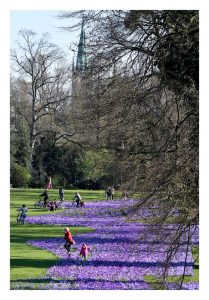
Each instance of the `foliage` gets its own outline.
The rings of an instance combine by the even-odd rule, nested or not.
[[[13,187],[28,187],[31,177],[31,176],[27,168],[22,166],[15,163],[16,164],[13,164],[11,171],[11,182]]]
[[[89,69],[86,74],[79,97],[84,98],[79,107],[80,125],[86,135],[79,141],[92,148],[109,150],[115,151],[112,171],[121,170],[117,174],[124,186],[131,190],[166,195],[169,208],[176,207],[180,208],[186,222],[198,222],[198,70],[199,66],[198,55],[198,45],[199,41],[198,30],[198,11],[157,11],[80,11],[66,13],[64,17],[79,17],[80,21],[70,28],[79,27],[82,18],[86,22],[87,34],[89,42]],[[194,207],[194,214],[191,221],[187,213],[189,207]]]
[[[130,215],[136,214],[143,207],[148,207],[153,213],[155,205],[154,201],[155,197],[159,197],[159,224],[163,225],[172,211],[178,210],[178,221],[182,220],[172,241],[179,241],[186,228],[199,223],[198,178],[199,167],[198,156],[198,122],[199,98],[198,94],[199,86],[198,78],[199,62],[199,22],[198,11],[156,11],[113,11],[78,11],[66,13],[65,17],[76,17],[80,20],[68,29],[73,29],[81,24],[82,20],[86,23],[89,58],[89,67],[82,82],[82,88],[80,92],[81,103],[79,107],[80,127],[86,135],[79,140],[83,144],[96,149],[106,149],[115,153],[112,166],[112,173],[119,169],[118,176],[121,180],[121,189],[143,192],[147,195],[143,202],[136,204],[130,212]],[[171,240],[171,246],[165,265],[167,265],[175,250]],[[192,234],[192,230],[186,239],[189,246]]]
[[[11,114],[11,128],[10,141],[11,139],[10,148],[10,157],[11,169],[15,168],[14,167],[14,164],[18,164],[24,167],[30,168],[29,167],[30,163],[30,159],[29,138],[29,131],[26,123],[24,119],[20,116],[15,116]]]

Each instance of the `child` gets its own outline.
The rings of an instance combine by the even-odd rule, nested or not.
[[[66,227],[64,230],[65,233],[64,238],[66,242],[64,245],[65,249],[66,249],[69,256],[70,256],[70,251],[71,245],[75,244],[75,241],[74,241],[71,233],[70,232],[69,228]]]
[[[26,216],[28,210],[25,204],[23,204],[21,208],[18,209],[19,213],[20,212],[18,217],[17,219],[17,223],[24,224]]]
[[[90,251],[90,248],[84,243],[83,244],[80,251],[80,255],[83,259],[84,258],[85,261],[87,257],[88,251]]]

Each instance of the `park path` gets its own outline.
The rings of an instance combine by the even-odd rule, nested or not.
[[[163,273],[164,267],[164,263],[168,246],[167,242],[175,226],[169,225],[164,228],[164,236],[160,237],[157,232],[149,230],[150,225],[133,222],[126,222],[120,209],[133,204],[134,200],[131,199],[125,202],[121,200],[98,202],[88,202],[85,208],[72,208],[71,204],[65,202],[65,209],[62,213],[28,217],[27,222],[33,224],[40,224],[61,225],[70,227],[75,226],[84,226],[92,228],[94,232],[82,234],[74,236],[76,243],[70,259],[63,246],[64,241],[63,237],[40,240],[32,240],[27,243],[33,246],[48,250],[60,258],[56,265],[48,269],[45,279],[46,283],[39,286],[40,289],[68,289],[115,290],[125,289],[129,290],[152,289],[150,285],[144,281],[144,275],[151,275],[159,276]],[[186,275],[193,275],[193,258],[190,250],[185,259],[185,247],[181,246],[173,258],[168,271],[168,275],[181,275],[184,270]],[[79,253],[82,243],[86,243],[90,248],[90,256],[86,262],[79,258]],[[170,289],[175,289],[174,284]],[[183,286],[186,290],[187,285]]]

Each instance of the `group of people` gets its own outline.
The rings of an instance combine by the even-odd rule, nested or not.
[[[105,194],[105,199],[108,200],[113,200],[115,192],[115,190],[113,186],[112,187],[110,186],[106,189]],[[123,191],[122,196],[123,200],[127,200],[129,197],[129,192],[127,191]]]
[[[49,198],[49,193],[47,187],[42,194],[41,193],[40,197],[43,197],[44,201],[47,201]],[[63,187],[60,187],[59,190],[59,197],[60,201],[63,201],[64,199],[64,191]]]
[[[49,198],[49,193],[47,189],[45,189],[43,193],[40,195],[41,199],[40,201],[44,200],[43,201],[43,205],[44,207],[48,207],[50,211],[56,211],[56,208],[57,210],[59,204],[55,201],[52,201],[48,202]],[[24,223],[28,210],[24,203],[21,208],[18,209],[19,213],[17,219],[17,223],[25,224]],[[115,190],[113,186],[112,187],[108,187],[106,191],[105,192],[106,200],[113,200],[115,192]],[[73,198],[75,203],[76,203],[76,207],[80,207],[84,206],[84,200],[83,202],[81,196],[77,191],[75,195]],[[63,187],[60,187],[59,190],[59,199],[61,204],[61,206],[64,199],[64,191]],[[123,199],[125,200],[129,197],[128,192],[125,191],[123,194]]]
[[[51,180],[51,176],[47,187],[44,191],[40,196],[43,200],[44,204],[44,206],[48,206],[50,211],[54,211],[57,209],[57,205],[56,201],[47,202],[49,199],[49,194],[48,189],[52,189]],[[75,244],[75,242],[71,233],[68,227],[67,226],[64,230],[64,236],[65,242],[64,247],[66,250],[70,258],[71,252],[71,246]],[[18,223],[24,224],[25,220],[28,210],[25,204],[23,204],[21,208],[18,209],[19,212],[17,222],[18,220]],[[81,257],[85,260],[87,259],[88,253],[91,249],[84,243],[83,243],[79,253]],[[112,187],[108,187],[106,191],[105,192],[106,200],[113,200],[115,192],[115,190],[113,186]],[[74,199],[75,203],[76,203],[76,207],[83,206],[84,204],[80,195],[77,191],[73,199]],[[64,191],[63,187],[60,187],[59,192],[59,199],[61,203],[63,202],[64,198]],[[128,192],[124,192],[123,196],[126,200],[128,196]]]
[[[60,206],[58,202],[56,201],[50,201],[47,205],[48,209],[51,211],[56,211]]]
[[[84,201],[83,203],[81,196],[77,191],[75,195],[73,198],[75,202],[77,207],[82,206],[84,205]],[[43,193],[39,196],[43,199],[44,205],[45,206],[47,206],[48,203],[47,202],[49,199],[49,193],[47,189],[45,189]],[[59,199],[61,203],[63,202],[64,198],[64,190],[62,186],[59,190]],[[50,202],[50,205],[53,206],[55,204],[56,207],[56,202]]]
[[[71,246],[75,244],[75,242],[71,233],[68,227],[67,226],[64,230],[64,236],[65,242],[64,246],[67,251],[67,253],[69,256],[70,258],[71,252]],[[28,210],[25,204],[23,204],[21,208],[18,209],[19,212],[18,216],[17,221],[18,224],[24,224],[24,223]],[[80,256],[85,260],[87,259],[88,253],[90,249],[84,242],[80,250]]]
[[[115,192],[115,190],[113,186],[112,187],[108,187],[106,191],[105,190],[105,194],[106,200],[113,200]]]
[[[64,236],[65,242],[64,246],[67,251],[67,253],[69,256],[70,258],[71,252],[71,246],[75,244],[75,242],[71,233],[68,227],[67,226],[64,230]],[[80,251],[80,256],[85,260],[87,259],[88,251],[89,253],[90,249],[85,243],[83,243],[81,248]]]
[[[47,208],[51,211],[56,211],[56,209],[61,205],[56,201],[52,201],[48,202],[49,198],[49,193],[47,189],[45,189],[43,193],[39,196],[41,197],[39,203],[38,201],[38,205],[42,200],[43,202],[43,206]],[[17,221],[18,224],[24,224],[28,209],[24,203],[21,208],[17,209],[18,212]],[[76,207],[80,207],[84,206],[84,202],[83,202],[81,197],[79,193],[77,191],[74,197],[74,200],[76,204]],[[64,190],[62,186],[59,190],[59,199],[62,206],[62,203],[64,199]]]
[[[42,194],[40,194],[40,196],[43,200],[44,204],[45,207],[47,204],[48,199],[49,201],[49,193],[47,189],[46,188]],[[60,187],[59,192],[59,199],[62,203],[64,199],[64,191],[63,187]]]

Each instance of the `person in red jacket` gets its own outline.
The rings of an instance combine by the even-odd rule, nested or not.
[[[64,246],[67,251],[67,252],[70,257],[70,250],[72,245],[76,243],[75,242],[69,229],[69,228],[66,227],[64,230],[65,233],[64,238],[66,242],[65,242]]]

